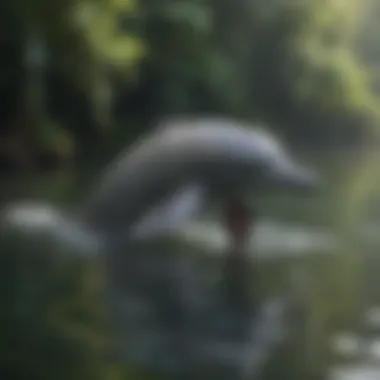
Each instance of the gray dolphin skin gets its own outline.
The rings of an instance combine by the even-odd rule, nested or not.
[[[223,203],[230,194],[254,194],[259,186],[274,186],[277,190],[285,187],[309,190],[315,188],[319,182],[316,173],[292,160],[280,143],[271,135],[261,128],[225,119],[211,119],[200,119],[170,120],[162,123],[157,130],[143,137],[132,147],[122,154],[106,169],[98,187],[82,210],[82,221],[96,233],[107,237],[109,241],[122,236],[127,241],[163,235],[182,227],[189,221],[194,218],[212,201],[219,200]]]

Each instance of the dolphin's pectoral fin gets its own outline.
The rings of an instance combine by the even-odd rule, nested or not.
[[[206,201],[206,192],[205,188],[197,184],[191,184],[180,188],[167,198],[163,200],[160,204],[156,205],[151,209],[136,223],[132,227],[130,237],[134,239],[148,239],[160,237],[171,236],[176,232],[180,230],[200,213]]]

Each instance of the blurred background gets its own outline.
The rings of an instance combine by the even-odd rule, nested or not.
[[[0,200],[2,207],[21,199],[47,202],[66,209],[72,208],[83,199],[107,162],[164,116],[225,116],[260,123],[288,142],[292,150],[304,160],[317,166],[328,181],[327,195],[302,200],[290,194],[264,198],[259,202],[263,228],[259,238],[260,262],[259,289],[263,299],[281,291],[296,268],[302,276],[296,275],[306,293],[301,304],[303,329],[272,355],[263,379],[380,379],[380,266],[378,229],[380,222],[378,153],[380,117],[380,4],[375,0],[15,0],[0,2]],[[1,379],[34,380],[113,380],[149,377],[114,359],[99,271],[96,258],[63,261],[60,249],[44,238],[3,233],[0,242],[0,373]],[[191,239],[198,239],[206,257],[210,238],[216,243],[221,237],[215,226],[209,221]]]

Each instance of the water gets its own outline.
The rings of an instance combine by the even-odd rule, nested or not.
[[[336,367],[331,370],[330,379],[333,380],[379,380],[380,376],[380,366],[374,366],[369,364],[360,364],[350,365],[342,367]]]
[[[330,348],[336,359],[328,372],[328,380],[380,380],[380,306],[368,305],[367,310],[362,317],[361,331],[341,333],[331,338]],[[327,230],[297,225],[282,224],[272,220],[262,220],[256,228],[255,234],[250,243],[253,252],[262,259],[276,259],[283,257],[305,256],[311,252],[315,255],[337,252],[340,243],[338,238]],[[215,224],[206,223],[191,226],[186,232],[185,237],[194,244],[195,243],[207,248],[207,252],[213,254],[221,252],[226,243],[222,230]],[[363,227],[363,236],[367,241],[375,244],[379,242],[378,234],[374,233],[378,229],[373,225]]]
[[[380,379],[380,306],[372,305],[362,317],[362,325],[360,331],[349,333],[341,333],[333,338],[331,347],[333,352],[336,356],[336,362],[332,367],[330,371],[330,380],[376,380]]]
[[[366,311],[362,316],[362,324],[358,331],[343,332],[332,337],[330,347],[335,359],[328,376],[330,380],[380,380],[380,307],[369,302]],[[339,239],[326,229],[302,225],[295,225],[280,223],[272,219],[262,219],[255,229],[255,234],[250,242],[251,251],[263,260],[300,257],[310,254],[323,254],[336,252],[340,245]],[[225,236],[220,226],[210,222],[202,222],[191,225],[183,232],[181,236],[187,244],[198,248],[208,255],[216,255],[222,251],[226,244]],[[52,227],[56,221],[54,213],[51,209],[40,207],[25,207],[24,211],[13,214],[13,219],[9,219],[14,225],[21,229],[32,227],[33,233]],[[377,235],[373,234],[374,228],[370,226],[366,235],[367,239],[372,236],[374,243]]]
[[[286,224],[264,219],[258,222],[255,226],[255,230],[249,242],[250,247],[249,252],[256,257],[267,259],[282,257],[304,256],[311,252],[314,254],[323,254],[336,252],[339,247],[339,241],[336,236],[327,230],[320,228]],[[189,226],[182,234],[186,242],[195,246],[210,254],[217,254],[223,251],[227,244],[226,236],[223,232],[222,228],[215,223],[207,222],[199,222]]]

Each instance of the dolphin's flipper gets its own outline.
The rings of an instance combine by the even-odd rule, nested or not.
[[[169,197],[165,199],[159,204],[150,209],[145,215],[132,226],[130,234],[130,238],[139,240],[142,239],[148,239],[160,237],[171,236],[176,232],[180,230],[198,215],[206,202],[206,189],[198,184],[189,184],[180,188]]]

